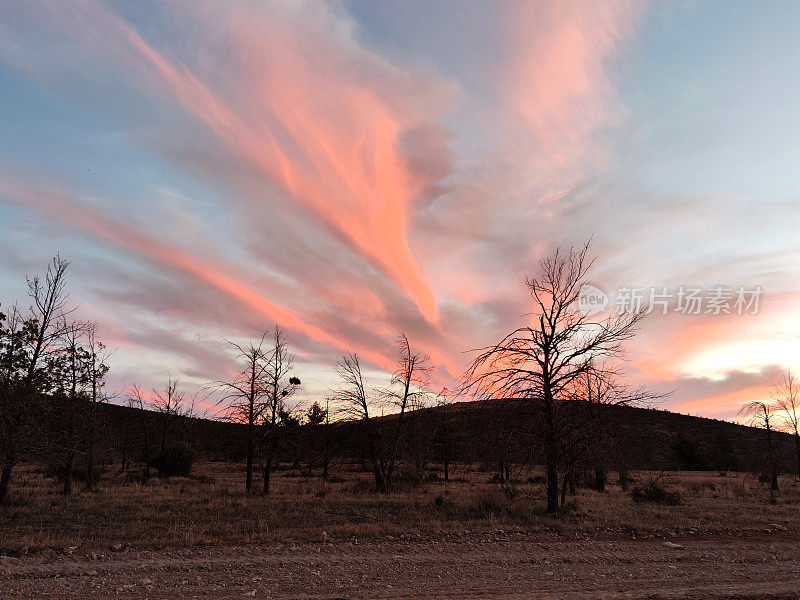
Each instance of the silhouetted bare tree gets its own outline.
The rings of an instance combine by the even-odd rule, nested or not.
[[[105,390],[106,376],[109,370],[108,361],[112,354],[97,337],[98,329],[97,323],[93,322],[87,325],[85,351],[83,364],[87,382],[87,392],[88,406],[86,444],[86,489],[91,491],[95,488],[96,455],[98,447],[101,441],[101,416],[100,405],[108,399]]]
[[[767,449],[767,467],[770,484],[770,492],[773,496],[778,490],[778,467],[774,444],[773,435],[777,414],[775,411],[775,406],[768,402],[758,401],[750,401],[742,406],[740,414],[746,417],[750,425],[764,429]]]
[[[328,411],[322,408],[319,402],[315,402],[305,411],[306,425],[308,430],[307,439],[307,459],[308,475],[310,478],[313,474],[314,460],[318,452],[320,433],[325,434],[324,427],[328,418]],[[326,462],[324,458],[322,462]]]
[[[365,438],[365,450],[373,470],[377,490],[385,494],[390,489],[406,427],[409,412],[423,406],[429,393],[427,389],[428,379],[432,366],[428,355],[412,350],[406,334],[401,333],[398,337],[398,362],[388,390],[371,390],[364,379],[358,354],[345,354],[336,367],[342,385],[332,394],[342,413],[362,425]],[[394,414],[377,420],[374,414],[376,407],[385,403],[392,407]]]
[[[529,324],[513,331],[496,344],[479,350],[479,354],[466,371],[464,390],[485,398],[518,399],[538,403],[544,422],[545,463],[547,474],[547,512],[558,511],[558,490],[559,441],[555,418],[556,404],[562,400],[578,379],[590,369],[593,362],[620,355],[624,341],[631,338],[644,314],[642,310],[609,316],[584,314],[578,307],[579,294],[592,261],[587,259],[588,243],[578,250],[571,248],[566,252],[560,249],[540,261],[540,274],[525,281],[534,303],[534,313],[529,316]]]
[[[450,472],[450,464],[453,455],[454,441],[454,423],[453,412],[451,408],[452,400],[446,390],[437,396],[436,401],[436,406],[438,410],[434,413],[437,417],[436,424],[437,425],[434,438],[434,447],[439,460],[441,460],[443,467],[443,478],[445,482],[449,482]]]
[[[0,320],[0,350],[3,355],[3,369],[0,384],[0,503],[6,500],[14,466],[20,458],[26,440],[33,440],[29,429],[38,423],[35,416],[41,412],[42,395],[53,388],[53,382],[47,364],[48,358],[56,352],[64,331],[65,317],[70,311],[67,305],[66,277],[68,262],[56,255],[47,266],[43,275],[28,279],[28,292],[31,302],[29,314],[24,316],[16,306]]]
[[[145,398],[145,394],[139,387],[134,384],[129,388],[127,396],[127,403],[130,408],[136,410],[139,429],[138,435],[132,437],[131,441],[137,441],[139,446],[139,451],[143,465],[143,475],[146,479],[150,477],[150,471],[152,460],[154,442],[153,441],[154,435],[148,417],[148,409],[149,403]]]
[[[433,367],[430,357],[424,353],[413,350],[405,333],[401,332],[397,339],[398,354],[397,367],[393,374],[390,388],[384,391],[384,396],[397,416],[384,423],[389,430],[387,438],[387,446],[384,451],[385,474],[384,479],[387,488],[391,487],[401,445],[406,437],[407,449],[416,454],[420,451],[419,443],[415,444],[410,438],[417,437],[418,431],[410,431],[409,413],[425,406],[427,400],[430,395],[428,389],[430,373]]]
[[[270,494],[270,482],[273,462],[277,456],[279,445],[279,423],[281,412],[285,410],[285,401],[298,387],[301,383],[298,377],[292,376],[294,357],[289,351],[287,342],[282,329],[276,325],[273,330],[273,343],[266,360],[264,372],[265,390],[265,406],[262,419],[262,425],[265,444],[265,451],[263,459],[263,494]]]
[[[575,420],[571,425],[580,433],[576,436],[579,442],[574,445],[575,460],[581,460],[594,471],[594,488],[603,492],[606,485],[607,474],[612,462],[615,441],[613,433],[613,424],[608,406],[631,406],[651,401],[664,396],[652,393],[643,387],[633,388],[625,384],[622,372],[618,364],[600,364],[593,361],[588,367],[575,381],[571,395],[578,402],[574,406]]]
[[[340,380],[340,387],[334,391],[333,396],[338,406],[340,412],[349,418],[362,424],[368,460],[372,466],[376,489],[381,492],[386,492],[385,467],[379,452],[379,443],[376,426],[372,412],[374,401],[369,395],[369,390],[363,375],[359,358],[357,354],[352,353],[343,355],[335,367]]]
[[[229,381],[219,381],[214,384],[222,393],[219,403],[224,405],[225,414],[229,420],[246,424],[246,490],[250,491],[252,487],[252,479],[256,445],[257,427],[267,406],[265,400],[268,389],[267,378],[268,357],[263,347],[268,332],[265,332],[258,341],[250,341],[246,346],[228,341],[228,346],[237,352],[237,359],[243,363],[243,369]]]
[[[150,403],[155,411],[160,414],[160,434],[159,453],[164,453],[168,440],[174,433],[176,427],[181,417],[190,417],[193,413],[193,402],[187,406],[184,393],[180,389],[179,380],[168,374],[167,381],[162,392],[153,389]]]
[[[797,474],[800,478],[800,384],[791,371],[786,371],[780,381],[776,386],[772,394],[772,400],[777,409],[781,412],[780,417],[784,430],[793,436],[795,444],[797,459]]]

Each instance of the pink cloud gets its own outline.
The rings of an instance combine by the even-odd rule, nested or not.
[[[222,39],[232,47],[216,49],[232,61],[225,71],[205,74],[236,100],[227,100],[188,68],[150,45],[133,27],[101,5],[86,1],[76,3],[77,12],[88,13],[106,34],[78,40],[107,55],[113,67],[170,96],[211,129],[234,153],[290,198],[304,206],[366,258],[392,278],[431,323],[438,318],[437,300],[408,244],[407,235],[413,206],[442,174],[426,172],[418,156],[403,155],[405,141],[417,131],[435,129],[435,119],[448,93],[447,87],[403,71],[359,48],[336,17],[318,8],[302,14],[276,5],[267,15],[233,6],[228,11],[217,5],[213,19],[197,18],[198,27],[224,27],[224,39],[215,32],[208,39]],[[444,136],[417,136],[416,154],[447,154]],[[86,23],[70,19],[63,24],[79,37],[86,32]],[[187,3],[186,10],[203,10]]]
[[[608,2],[518,2],[512,12],[514,17],[509,20],[509,43],[510,51],[505,73],[507,104],[532,137],[533,146],[557,167],[577,168],[590,152],[597,151],[595,133],[620,121],[620,111],[609,69],[610,64],[623,44],[631,38],[641,3],[615,0]]]
[[[633,37],[641,4],[622,2],[522,2],[510,4],[502,29],[506,35],[495,93],[499,103],[471,125],[492,131],[491,141],[453,171],[449,133],[437,122],[452,104],[452,86],[435,77],[382,58],[359,42],[354,24],[339,10],[314,2],[269,7],[269,14],[253,5],[201,3],[166,5],[164,13],[189,30],[186,39],[156,41],[99,2],[77,0],[63,3],[29,2],[8,12],[26,14],[27,22],[44,23],[60,36],[49,62],[0,45],[14,66],[45,79],[63,77],[56,72],[71,59],[61,46],[81,50],[70,66],[80,78],[119,79],[147,99],[166,124],[178,113],[194,128],[175,137],[180,125],[152,132],[158,151],[174,143],[197,171],[208,170],[235,194],[231,203],[239,218],[253,229],[235,233],[237,243],[247,249],[246,266],[224,257],[209,259],[210,249],[190,249],[180,238],[173,243],[89,209],[65,193],[4,181],[1,185],[27,205],[166,270],[182,274],[269,320],[275,320],[326,348],[356,350],[382,369],[392,368],[391,339],[401,327],[452,376],[461,370],[464,349],[492,342],[528,310],[522,279],[556,242],[580,242],[601,222],[609,205],[593,200],[595,209],[572,218],[586,177],[605,166],[610,154],[604,134],[625,117],[615,90],[613,62]],[[637,346],[633,364],[651,381],[677,381],[689,360],[712,347],[735,342],[734,320],[701,319],[651,327]],[[265,264],[280,273],[282,285],[275,285],[257,268]],[[725,411],[732,401],[718,394],[707,401]],[[194,149],[199,130],[215,143]],[[633,228],[643,236],[652,236],[646,221]],[[686,407],[697,410],[704,401],[695,397]]]
[[[228,270],[217,266],[211,262],[178,247],[122,225],[87,208],[60,192],[40,187],[31,187],[17,180],[6,171],[0,179],[0,192],[5,196],[30,208],[34,208],[46,216],[69,225],[158,265],[182,272],[214,288],[246,305],[269,319],[319,342],[344,351],[350,350],[346,341],[307,321],[293,311],[276,304],[248,285],[234,278]],[[364,357],[377,365],[386,368],[392,368],[393,363],[383,355],[363,348]]]

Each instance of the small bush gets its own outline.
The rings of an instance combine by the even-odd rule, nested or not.
[[[216,484],[216,479],[215,477],[202,474],[195,476],[191,478],[201,484]]]
[[[644,485],[633,488],[631,495],[634,501],[639,502],[646,502],[673,506],[681,504],[681,498],[679,493],[669,491],[656,483]]]
[[[131,484],[141,484],[145,482],[145,477],[140,471],[127,471],[123,474],[122,479],[125,482]]]
[[[425,475],[414,469],[409,468],[400,470],[395,476],[393,481],[399,484],[404,484],[408,486],[416,486],[423,482]]]
[[[374,480],[365,478],[358,478],[351,483],[350,488],[350,492],[354,495],[372,494],[377,492]]]
[[[691,482],[688,486],[691,491],[696,494],[702,494],[706,489],[714,493],[717,489],[716,484],[712,481],[704,480]]]
[[[45,475],[56,479],[63,482],[66,478],[66,467],[62,464],[53,464],[55,465],[50,465],[46,468],[41,470]],[[86,468],[79,466],[74,466],[72,473],[72,480],[78,482],[85,482],[87,473]],[[94,474],[94,480],[98,481],[103,471],[99,466],[93,470]]]
[[[536,485],[545,484],[546,482],[546,477],[542,475],[535,475],[537,476],[528,477],[527,479],[527,483],[532,485]]]
[[[508,506],[508,502],[504,493],[490,492],[486,492],[476,496],[475,507],[477,514],[483,517],[501,514]]]
[[[574,514],[579,512],[579,508],[577,504],[574,500],[571,500],[566,502],[559,508],[559,512],[563,514]]]
[[[194,460],[194,453],[191,447],[187,444],[177,444],[167,448],[153,459],[152,464],[157,470],[159,477],[187,476],[190,474],[192,465]]]
[[[510,502],[512,502],[520,495],[520,491],[518,487],[512,483],[507,485],[503,486],[503,492]]]
[[[463,516],[461,512],[454,502],[449,498],[442,494],[437,494],[433,500],[433,504],[437,512],[448,517],[461,517]]]

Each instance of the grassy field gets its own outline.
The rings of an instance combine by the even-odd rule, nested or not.
[[[713,535],[752,537],[779,532],[784,539],[800,531],[800,489],[794,478],[781,479],[781,493],[774,501],[753,476],[736,473],[681,472],[665,474],[666,487],[680,493],[681,503],[675,506],[636,502],[616,484],[603,493],[579,488],[575,496],[568,496],[568,509],[557,516],[544,515],[544,489],[533,472],[518,472],[518,481],[504,487],[490,481],[492,473],[461,467],[448,484],[438,480],[416,485],[399,483],[390,495],[372,493],[370,475],[354,469],[337,469],[329,483],[288,470],[278,472],[271,496],[244,493],[242,465],[217,462],[197,463],[192,477],[136,483],[123,475],[105,474],[96,493],[78,491],[68,498],[60,494],[61,485],[32,468],[22,468],[9,505],[0,507],[0,553],[18,555],[49,549],[64,551],[99,548],[153,548],[260,543],[289,540],[308,541],[343,538],[421,537],[454,536],[485,531],[526,532],[541,536],[542,540],[597,538],[601,539],[660,538]],[[642,482],[654,476],[648,472],[635,474]]]

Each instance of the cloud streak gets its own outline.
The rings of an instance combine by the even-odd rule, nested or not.
[[[226,41],[230,46],[214,49],[232,62],[223,71],[205,75],[237,100],[228,102],[185,65],[165,55],[143,39],[133,27],[98,3],[84,0],[74,2],[75,16],[46,4],[38,9],[52,17],[67,17],[60,27],[77,36],[75,41],[107,56],[111,67],[134,79],[133,84],[150,86],[172,98],[214,132],[236,157],[249,165],[288,198],[300,204],[397,283],[430,322],[438,320],[438,310],[434,290],[408,245],[407,234],[413,206],[446,174],[447,138],[434,121],[451,93],[448,86],[398,70],[389,63],[360,49],[347,32],[347,24],[321,8],[301,14],[277,2],[266,10],[243,12],[234,5],[216,4],[214,18],[199,19],[200,27],[223,27],[225,32],[197,31],[197,35]],[[103,35],[89,35],[87,15]],[[431,172],[429,157],[444,167]],[[26,8],[32,15],[40,12],[33,2]],[[330,58],[325,62],[317,60],[321,54]]]
[[[90,165],[64,158],[32,167],[23,152],[0,171],[0,194],[18,210],[23,206],[57,224],[50,248],[68,231],[102,245],[138,268],[134,274],[110,260],[92,299],[104,316],[124,307],[137,312],[136,322],[115,333],[122,346],[134,346],[124,364],[149,343],[167,363],[170,355],[191,378],[213,368],[220,348],[208,346],[192,352],[190,331],[217,338],[226,329],[245,336],[274,321],[296,334],[298,352],[316,373],[344,350],[357,351],[383,372],[392,369],[394,337],[399,329],[440,364],[436,384],[449,385],[470,357],[463,350],[484,346],[519,324],[530,309],[522,280],[556,244],[579,244],[594,235],[600,285],[762,284],[795,299],[797,286],[782,268],[797,256],[796,249],[774,252],[790,227],[770,214],[792,215],[793,202],[776,203],[760,213],[731,211],[735,195],[643,192],[634,188],[623,157],[630,109],[620,89],[620,62],[636,40],[648,8],[639,2],[510,2],[478,27],[483,37],[465,42],[446,35],[429,43],[443,52],[421,57],[404,46],[405,38],[382,44],[397,20],[357,21],[357,3],[289,2],[153,2],[144,9],[94,0],[34,1],[0,5],[0,61],[104,132],[91,142],[99,147],[122,147],[140,161],[117,182],[102,179],[103,151],[90,155]],[[685,410],[729,411],[745,394],[763,392],[773,364],[788,362],[798,340],[782,339],[779,324],[794,314],[787,304],[755,323],[723,318],[652,318],[632,348],[632,372],[646,384],[687,387],[670,401]],[[480,20],[486,9],[465,3],[460,21],[445,4],[425,14],[438,21],[423,30],[447,32],[454,23]],[[722,235],[745,232],[737,248],[705,242],[709,222],[716,222]],[[448,65],[447,57],[482,55],[480,73],[470,64]],[[746,336],[760,356],[744,356],[738,338]],[[467,52],[456,43],[472,43],[486,52]],[[780,233],[764,244],[761,229]],[[738,377],[738,373],[763,373],[763,378]],[[729,280],[741,272],[753,280]]]
[[[239,281],[220,268],[197,256],[186,252],[178,247],[121,225],[83,206],[59,192],[40,188],[29,188],[23,183],[14,180],[12,175],[4,173],[0,183],[0,193],[30,208],[34,208],[46,216],[69,225],[158,265],[184,273],[206,284],[235,299],[275,322],[319,342],[344,351],[349,349],[345,341],[332,335],[323,329],[305,321],[292,311],[276,304],[247,285]],[[389,368],[393,365],[382,355],[364,350],[365,358],[382,367]]]

